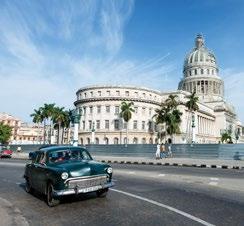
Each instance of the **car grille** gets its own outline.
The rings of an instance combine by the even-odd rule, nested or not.
[[[72,189],[75,188],[82,188],[91,187],[99,185],[103,185],[107,183],[107,177],[105,174],[104,176],[88,177],[80,179],[69,180],[68,183],[68,187]]]

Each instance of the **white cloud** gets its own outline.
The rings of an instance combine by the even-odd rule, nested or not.
[[[134,59],[122,59],[117,56],[123,45],[124,28],[132,13],[135,1],[98,1],[88,0],[69,2],[53,1],[51,6],[45,2],[36,1],[32,2],[23,0],[7,2],[0,8],[0,78],[1,86],[0,93],[1,105],[0,110],[17,116],[25,120],[30,120],[29,116],[34,109],[46,103],[53,103],[70,108],[75,100],[75,93],[80,87],[97,84],[121,84],[147,86],[160,89],[166,87],[167,74],[173,70],[173,65],[167,63],[167,54],[163,57],[158,57],[142,61]]]

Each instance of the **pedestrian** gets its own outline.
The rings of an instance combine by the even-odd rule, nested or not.
[[[166,156],[165,146],[164,143],[161,143],[160,148],[160,158],[165,158]]]
[[[174,156],[172,156],[171,143],[169,143],[167,149],[168,149],[167,152],[167,156],[172,158]]]
[[[155,152],[156,159],[160,159],[160,144],[158,143],[156,147],[156,154]]]

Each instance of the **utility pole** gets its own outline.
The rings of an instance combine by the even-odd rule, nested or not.
[[[74,125],[74,129],[73,142],[73,146],[78,146],[78,133],[80,118],[81,117],[80,110],[82,109],[77,108],[75,109],[73,109],[72,112],[71,117],[71,121]]]

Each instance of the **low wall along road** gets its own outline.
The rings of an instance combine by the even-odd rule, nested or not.
[[[244,160],[244,144],[192,144],[194,145],[188,144],[172,144],[172,148],[171,148],[174,158],[182,158],[205,159],[233,160]],[[94,156],[103,156],[126,157],[139,157],[155,159],[156,145],[152,144],[129,144],[126,148],[125,145],[86,145],[87,150]],[[10,148],[15,151],[17,151],[17,148],[20,146],[23,152],[29,152],[34,151],[39,149],[43,145],[10,145]]]

